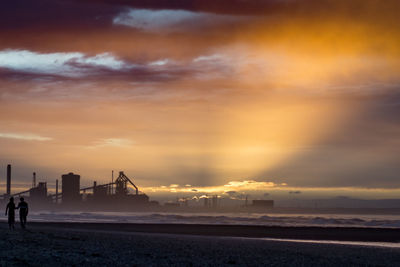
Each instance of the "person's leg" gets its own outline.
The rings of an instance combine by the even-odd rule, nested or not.
[[[19,217],[21,228],[24,228],[23,221],[23,216],[21,212],[20,211]]]
[[[12,216],[9,216],[8,219],[9,228],[11,231],[14,227],[13,224],[13,220]]]

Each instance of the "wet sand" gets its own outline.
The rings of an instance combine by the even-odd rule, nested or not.
[[[254,227],[239,226],[233,227],[209,225],[164,225],[112,224],[63,223],[30,223],[26,232],[18,228],[14,231],[9,231],[6,224],[0,225],[0,266],[79,266],[215,266],[233,265],[244,266],[396,266],[400,266],[400,249],[332,244],[286,242],[234,237],[228,236],[247,236],[265,234],[267,230]],[[278,229],[274,227],[269,233],[279,234],[299,231],[301,236],[310,231],[311,227],[288,229],[284,227]],[[399,230],[387,229],[382,229],[387,242],[389,234],[398,235]],[[343,236],[343,229],[339,229],[338,236]],[[323,229],[312,229],[313,231],[323,233]],[[334,233],[338,229],[328,229]],[[365,233],[372,229],[365,229]],[[376,232],[369,237],[376,236]]]
[[[341,227],[291,227],[244,225],[217,225],[195,224],[148,224],[126,223],[70,223],[56,222],[52,223],[32,222],[29,227],[42,228],[71,229],[84,229],[91,230],[114,231],[135,232],[150,233],[177,234],[211,236],[228,236],[232,237],[273,238],[299,239],[318,240],[360,241],[381,242],[400,242],[400,229],[380,228]]]

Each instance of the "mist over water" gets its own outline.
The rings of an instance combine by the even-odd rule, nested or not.
[[[75,222],[98,223],[136,223],[169,224],[209,224],[232,225],[252,225],[275,226],[310,226],[333,227],[367,227],[390,228],[400,228],[400,215],[359,215],[337,214],[314,214],[310,215],[298,214],[279,214],[269,215],[257,213],[181,213],[151,212],[137,212],[133,213],[119,212],[33,212],[29,214],[28,221],[39,222]],[[3,221],[7,218],[2,218]]]

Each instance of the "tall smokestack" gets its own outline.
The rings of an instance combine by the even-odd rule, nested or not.
[[[112,177],[111,190],[111,194],[113,194],[113,190],[114,180],[114,170],[112,170]]]
[[[56,205],[58,202],[58,179],[56,179]]]
[[[7,166],[7,195],[10,195],[11,193],[11,166],[9,163]]]
[[[36,174],[37,173],[33,172],[33,177],[32,188],[35,188],[36,186]]]

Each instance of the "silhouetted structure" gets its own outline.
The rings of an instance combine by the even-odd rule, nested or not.
[[[117,179],[113,182],[106,184],[98,185],[96,181],[93,184],[93,186],[80,189],[82,193],[83,198],[81,199],[85,201],[85,206],[92,208],[98,209],[127,210],[131,210],[136,207],[154,205],[154,203],[150,203],[149,198],[146,194],[140,193],[138,188],[133,182],[130,178],[129,178],[121,171]],[[129,184],[130,185],[135,188],[134,194],[130,194],[128,188]],[[114,184],[115,186],[115,194],[113,191]],[[87,191],[92,192],[92,194],[87,194]]]
[[[67,204],[71,204],[79,202],[81,200],[80,193],[80,175],[77,175],[71,172],[62,176],[62,202],[64,205]]]
[[[116,186],[116,195],[127,195],[128,192],[127,187],[128,183],[132,185],[135,189],[136,191],[136,195],[138,195],[138,189],[136,185],[125,175],[123,171],[120,171],[119,175],[115,182]]]
[[[31,189],[16,193],[15,193],[10,196],[17,197],[25,197],[30,199],[36,208],[37,207],[49,207],[50,203],[47,190],[47,183],[45,182],[38,182],[40,183],[36,186],[31,188]],[[36,178],[36,175],[33,176]]]
[[[39,182],[38,186],[36,187],[31,188],[29,192],[31,201],[36,202],[42,202],[47,201],[47,183],[45,182]]]
[[[33,179],[32,184],[32,188],[35,188],[36,186],[36,172],[33,172]]]
[[[118,177],[110,183],[98,185],[95,180],[92,187],[80,188],[80,175],[72,173],[65,174],[61,176],[62,180],[62,190],[60,194],[58,184],[58,180],[56,180],[55,194],[48,194],[47,182],[40,182],[36,185],[36,172],[33,173],[32,182],[32,188],[21,192],[15,193],[11,195],[11,165],[7,165],[7,193],[0,200],[4,203],[10,196],[15,197],[23,197],[29,201],[34,209],[52,208],[56,207],[70,209],[87,210],[112,210],[116,211],[123,210],[139,210],[145,207],[156,206],[160,205],[156,201],[150,202],[149,197],[145,194],[140,192],[137,186],[121,170]],[[132,186],[135,190],[132,192]]]
[[[58,195],[59,197],[58,190],[58,179],[56,179],[56,188],[55,199],[55,203],[58,204]]]
[[[7,190],[6,192],[7,196],[11,195],[11,166],[9,163],[7,166]]]

